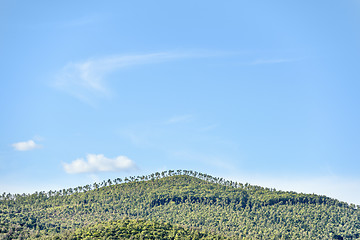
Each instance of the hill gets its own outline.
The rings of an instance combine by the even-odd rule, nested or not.
[[[0,199],[0,239],[16,239],[54,237],[58,235],[72,232],[99,224],[111,224],[125,217],[131,219],[141,219],[161,224],[181,225],[188,229],[194,229],[228,237],[232,239],[355,239],[360,237],[360,211],[358,207],[324,196],[281,191],[229,181],[193,171],[180,170],[170,171],[143,176],[111,180],[79,187],[57,191],[39,192],[32,194],[3,194]]]
[[[50,237],[52,239],[69,239],[73,240],[84,239],[161,239],[168,240],[172,239],[191,240],[220,240],[228,238],[211,233],[202,232],[195,229],[190,229],[167,223],[161,223],[153,221],[137,220],[124,219],[122,220],[112,221],[101,223],[70,231]]]

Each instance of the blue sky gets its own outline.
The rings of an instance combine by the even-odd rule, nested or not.
[[[124,176],[145,174],[170,169],[190,169],[234,180],[285,190],[322,194],[360,205],[360,126],[360,80],[360,1],[228,1],[220,3],[213,1],[133,1],[129,2],[111,1],[104,3],[93,1],[36,1],[28,2],[2,0],[0,4],[0,76],[1,83],[0,94],[0,192],[20,193],[72,187]]]

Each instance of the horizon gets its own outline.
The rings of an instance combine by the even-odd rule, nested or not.
[[[360,163],[359,159],[360,135],[360,82],[356,80],[360,67],[360,33],[357,26],[360,21],[360,0],[351,0],[331,3],[327,1],[275,2],[244,2],[232,1],[221,4],[206,1],[173,3],[161,1],[156,4],[143,1],[139,4],[111,1],[101,4],[86,1],[53,3],[40,1],[22,3],[7,0],[0,2],[0,62],[3,67],[1,73],[0,103],[2,114],[0,125],[0,193],[29,193],[74,187],[120,177],[146,175],[171,169],[188,169],[239,182],[281,190],[323,195],[360,206]]]
[[[94,190],[93,187],[94,184],[108,183],[109,179],[113,184],[121,184],[128,183],[124,180],[127,179],[131,182],[131,178],[148,177],[152,175],[157,179],[175,176],[188,176],[197,178],[202,180],[202,178],[198,176],[193,176],[196,174],[205,174],[210,177],[216,179],[222,179],[226,182],[232,182],[240,184],[244,186],[248,184],[251,186],[261,187],[261,188],[278,191],[290,192],[294,192],[298,194],[313,194],[321,196],[325,196],[334,199],[350,204],[355,204],[353,203],[347,202],[324,194],[312,192],[306,192],[295,190],[294,189],[299,186],[289,185],[292,187],[288,188],[280,186],[287,186],[285,185],[277,185],[282,189],[276,189],[274,184],[265,183],[265,182],[260,185],[254,183],[244,182],[240,182],[234,179],[228,178],[224,178],[220,176],[214,176],[194,170],[188,169],[168,169],[170,170],[165,170],[157,172],[153,172],[146,175],[124,175],[123,179],[119,178],[107,179],[99,179],[90,183],[90,182],[81,186],[81,187],[90,185],[90,190]],[[58,191],[72,189],[76,188],[80,186],[69,186],[64,188],[64,186],[57,189],[53,189],[43,190],[40,191],[36,190],[29,192],[3,192],[9,194],[29,194],[29,195],[38,193],[43,192],[47,193],[51,191]],[[148,181],[152,179],[143,179],[142,181]],[[172,175],[169,175],[169,171],[172,171]],[[181,174],[177,174],[177,171],[181,171]],[[356,209],[360,205],[355,205]],[[159,176],[156,176],[156,173],[159,173]],[[118,179],[121,179],[121,181],[117,182]],[[192,171],[195,174],[191,174]],[[222,184],[221,182],[216,184]],[[99,187],[105,187],[107,185]],[[186,174],[185,171],[189,172]],[[163,172],[165,175],[163,176]]]

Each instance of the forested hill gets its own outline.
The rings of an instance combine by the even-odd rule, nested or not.
[[[161,223],[154,221],[136,220],[132,220],[125,218],[127,219],[113,221],[109,221],[80,228],[73,231],[69,231],[53,235],[51,238],[56,239],[71,239],[75,240],[82,239],[155,239],[168,240],[172,239],[181,240],[224,240],[229,238],[209,232],[202,232],[195,229],[191,229],[167,223]]]
[[[104,181],[100,183],[57,191],[39,192],[30,195],[8,194],[4,193],[0,199],[0,239],[52,238],[75,239],[79,238],[67,238],[63,236],[73,236],[77,232],[96,227],[111,226],[124,218],[160,224],[170,224],[176,228],[182,226],[187,231],[198,230],[209,236],[214,235],[228,237],[232,239],[353,239],[360,238],[360,208],[331,198],[312,194],[301,194],[293,192],[286,192],[229,181],[193,171],[179,170],[175,171],[171,170],[149,175]]]

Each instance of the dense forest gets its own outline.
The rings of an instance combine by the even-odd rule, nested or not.
[[[68,239],[72,240],[85,239],[153,239],[162,239],[166,240],[170,239],[193,240],[223,240],[228,238],[211,233],[201,232],[195,229],[187,229],[183,227],[166,223],[161,223],[152,221],[136,220],[122,219],[124,220],[110,221],[93,225],[71,231],[66,232],[52,236],[51,239]]]
[[[355,239],[360,238],[360,207],[342,202],[325,196],[282,191],[229,181],[194,171],[180,170],[170,170],[145,176],[120,178],[68,189],[30,194],[9,194],[3,193],[0,197],[0,239],[80,239],[84,238],[93,239],[112,239],[105,236],[120,236],[128,240],[130,235],[135,239],[162,239],[196,239]]]

